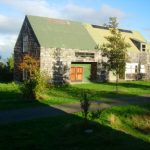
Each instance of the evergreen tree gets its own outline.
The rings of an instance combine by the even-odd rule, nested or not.
[[[118,87],[119,75],[121,75],[125,70],[125,66],[127,58],[127,48],[131,46],[129,44],[125,42],[125,37],[123,37],[119,29],[118,28],[118,23],[116,18],[114,17],[110,17],[109,20],[108,24],[105,24],[105,26],[109,29],[110,33],[110,35],[105,37],[105,38],[107,41],[107,43],[105,43],[101,46],[98,48],[101,50],[102,54],[102,56],[107,57],[107,62],[108,70],[113,72],[113,73],[116,77],[116,92],[118,92]]]

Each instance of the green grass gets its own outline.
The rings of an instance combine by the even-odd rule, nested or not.
[[[28,107],[33,107],[41,105],[51,105],[69,103],[75,103],[80,101],[81,97],[81,91],[86,89],[90,96],[90,100],[111,100],[116,99],[129,98],[137,96],[142,98],[142,97],[146,95],[150,95],[150,81],[131,81],[129,82],[123,82],[119,83],[119,93],[115,93],[115,83],[98,83],[78,84],[61,87],[53,87],[49,89],[41,96],[43,98],[40,100],[35,101],[29,100],[24,100],[19,89],[19,85],[12,83],[4,84],[6,83],[0,83],[0,110],[12,109]]]
[[[51,149],[60,150],[100,150],[98,149],[107,150],[127,150],[132,149],[141,150],[146,150],[150,149],[150,134],[145,134],[135,128],[132,124],[125,120],[126,119],[133,115],[144,115],[150,112],[150,106],[148,103],[147,105],[135,106],[132,105],[124,107],[112,107],[114,108],[104,110],[101,115],[97,120],[93,121],[89,121],[89,128],[93,130],[93,133],[85,133],[85,129],[83,125],[83,119],[80,114],[68,115],[56,117],[52,117],[43,119],[39,119],[17,123],[14,123],[6,125],[0,125],[1,130],[0,139],[0,149],[11,150],[21,149],[22,150],[30,149],[39,150],[47,150]],[[113,114],[121,120],[121,122],[125,122],[125,125],[119,124],[117,119],[113,121],[113,125],[109,118],[110,115]]]
[[[135,137],[139,138],[150,143],[150,103],[146,103],[148,104],[135,105],[121,106],[117,106],[106,110],[102,112],[100,121],[99,119],[98,121],[99,121],[103,124],[107,125],[115,129],[120,130]]]
[[[142,97],[146,95],[150,95],[150,81],[132,81],[128,82],[123,82],[119,83],[119,91],[120,92],[116,93],[115,88],[115,83],[97,83],[79,84],[75,84],[68,87],[62,87],[52,88],[50,91],[49,89],[45,95],[44,102],[46,102],[48,104],[53,104],[70,103],[79,102],[81,98],[81,94],[80,94],[82,90],[87,90],[87,93],[89,93],[90,100],[108,100],[132,97],[139,96],[137,97]]]
[[[150,94],[150,81],[128,81],[124,82],[120,82],[118,85],[119,91],[119,93],[131,95],[141,96],[146,94]],[[85,89],[94,90],[102,92],[115,92],[115,83],[97,83],[93,84],[94,83],[90,84],[77,84],[73,86],[81,89]]]
[[[37,101],[27,100],[23,98],[20,90],[19,85],[18,85],[14,83],[0,83],[0,110],[15,109],[27,107],[35,107],[41,105],[45,105],[41,103],[40,103]]]

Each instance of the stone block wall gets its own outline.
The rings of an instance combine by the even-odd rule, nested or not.
[[[40,56],[40,47],[38,42],[33,32],[31,27],[30,26],[30,25],[26,19],[25,20],[24,22],[21,30],[16,43],[14,49],[14,80],[17,81],[22,81],[22,72],[19,68],[19,64],[22,62],[23,58],[24,55],[29,54],[39,60]],[[24,35],[28,35],[28,50],[27,52],[23,52],[23,37]]]
[[[56,48],[41,48],[40,57],[40,66],[41,72],[47,72],[47,73],[50,77],[52,81],[50,81],[55,83],[66,82],[70,82],[69,77],[70,79],[70,73],[71,63],[74,62],[84,63],[97,63],[97,61],[101,61],[102,56],[101,58],[100,52],[95,50],[91,51],[87,50],[69,49],[61,48],[62,49]],[[79,53],[94,53],[94,58],[86,57],[87,58],[80,57],[76,57],[76,55],[74,55],[78,52]],[[95,75],[95,70],[96,69],[98,68],[94,64],[92,65],[93,67],[92,71]],[[94,80],[98,81],[102,79],[102,78],[96,75]]]
[[[129,53],[128,54],[129,57],[128,62],[131,63],[137,63],[143,65],[144,65],[145,69],[145,73],[135,74],[136,73],[132,74],[127,74],[127,79],[135,80],[139,77],[137,76],[141,76],[141,79],[146,79],[146,80],[150,79],[150,53],[148,52],[141,52],[135,53],[131,52]]]

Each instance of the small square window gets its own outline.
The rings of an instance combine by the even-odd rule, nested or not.
[[[146,45],[145,44],[141,44],[141,49],[142,51],[146,51]]]

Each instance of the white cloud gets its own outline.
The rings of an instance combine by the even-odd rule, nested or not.
[[[54,5],[52,2],[51,5],[48,3],[48,0],[7,0],[2,0],[3,2],[3,3],[11,5],[17,9],[18,9],[18,11],[23,13],[24,14],[34,15],[39,16],[43,16],[55,18],[62,18],[74,20],[87,22],[92,23],[98,23],[102,22],[103,23],[107,21],[108,17],[114,16],[120,19],[121,18],[125,17],[125,13],[118,9],[105,4],[101,6],[99,10],[96,10],[92,8],[82,7],[78,5],[72,4],[68,4],[61,6],[60,4]]]
[[[9,7],[12,7],[19,15],[15,17],[16,16],[13,17],[7,16],[0,14],[0,56],[2,52],[3,53],[10,53],[10,51],[13,51],[13,47],[14,45],[19,31],[24,17],[24,15],[28,14],[29,15],[44,16],[53,18],[57,18],[74,20],[83,22],[87,22],[95,24],[102,24],[108,21],[108,17],[113,16],[115,16],[119,18],[119,19],[125,17],[125,13],[120,10],[116,8],[114,8],[108,5],[102,5],[99,10],[96,10],[92,8],[83,7],[73,4],[65,4],[67,5],[55,4],[51,3],[51,6],[48,2],[48,0],[1,0],[5,5],[9,5]]]
[[[68,4],[62,11],[65,17],[66,18],[82,21],[92,23],[98,24],[102,24],[107,22],[109,17],[117,17],[119,19],[124,18],[126,16],[125,13],[118,9],[112,7],[108,5],[102,5],[99,10],[96,10],[92,8],[81,7],[77,5],[72,4]]]
[[[58,7],[56,5],[55,7],[51,5],[51,7],[48,2],[49,1],[43,0],[12,0],[14,1],[10,0],[2,0],[3,2],[4,3],[10,5],[14,7],[20,12],[24,14],[26,14],[40,16],[52,17],[57,18],[61,17],[61,13]]]
[[[105,16],[108,17],[117,17],[118,19],[122,18],[126,16],[125,13],[118,9],[112,7],[108,5],[104,4],[104,6],[103,4],[100,10],[100,13]]]
[[[11,54],[12,52],[13,54],[13,50],[17,37],[17,35],[15,34],[0,34],[0,56],[4,57],[5,58]]]
[[[13,17],[5,16],[1,14],[0,15],[0,33],[8,33],[6,34],[10,33],[8,34],[12,33],[16,33],[16,30],[17,32],[20,25],[21,25],[21,21],[22,19],[21,18]]]

